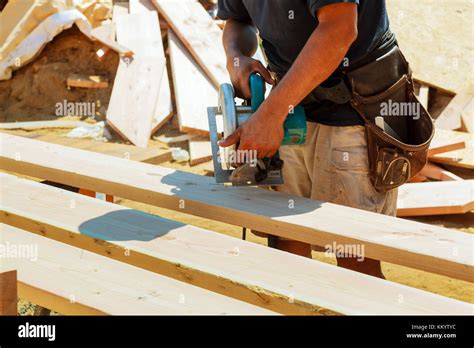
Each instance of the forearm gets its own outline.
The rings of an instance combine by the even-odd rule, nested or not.
[[[327,79],[337,68],[344,58],[350,46],[355,39],[357,34],[353,32],[353,28],[342,25],[339,26],[332,24],[320,24],[311,36],[291,68],[270,95],[262,107],[268,108],[272,116],[283,122],[291,109],[298,104],[315,88]]]
[[[258,47],[257,31],[256,31],[255,27],[250,24],[233,20],[227,20],[223,32],[223,43],[228,62],[232,62],[236,58],[241,56],[252,57],[255,53]]]

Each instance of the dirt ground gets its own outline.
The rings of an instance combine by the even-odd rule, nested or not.
[[[24,67],[14,72],[14,77],[6,81],[0,81],[0,122],[11,122],[49,120],[53,120],[65,115],[56,115],[56,104],[64,101],[73,102],[86,102],[95,103],[96,115],[95,119],[99,121],[104,119],[108,105],[119,60],[118,55],[111,50],[104,56],[102,62],[97,59],[96,52],[102,46],[91,41],[78,30],[76,26],[72,28],[63,32],[56,37],[52,44],[48,44],[36,60]],[[103,75],[109,82],[109,88],[103,89],[67,88],[66,82],[69,74]]]

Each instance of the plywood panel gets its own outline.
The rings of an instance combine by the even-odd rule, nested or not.
[[[217,89],[221,84],[230,81],[226,68],[226,58],[222,42],[222,31],[209,15],[198,1],[192,0],[151,0],[189,51],[196,61],[205,72]]]
[[[122,58],[120,61],[107,113],[107,121],[121,136],[129,140],[134,144],[141,147],[146,147],[151,136],[153,115],[157,101],[159,88],[165,67],[165,63],[162,51],[161,36],[156,34],[159,30],[158,18],[156,13],[143,13],[119,16],[116,20],[117,39],[120,44],[126,45],[135,51],[134,58]]]
[[[173,109],[169,77],[168,71],[165,66],[160,84],[158,96],[153,116],[152,125],[152,134],[154,133],[169,120],[173,113]],[[131,0],[129,4],[130,9],[130,13],[134,14],[137,13],[147,13],[152,12],[156,13],[156,10],[150,0]],[[161,43],[161,50],[163,53],[164,60],[165,58],[162,41]],[[156,36],[161,35],[161,31],[155,33]]]
[[[173,76],[173,80],[179,125],[181,131],[197,134],[208,135],[209,133],[207,110],[208,107],[217,105],[218,98],[218,94],[217,90],[206,76],[204,72],[196,63],[186,48],[174,34],[170,31],[168,38],[170,56]]]

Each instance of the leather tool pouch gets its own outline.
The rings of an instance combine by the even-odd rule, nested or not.
[[[411,71],[408,64],[398,47],[394,46],[389,52],[370,63],[354,70],[344,72],[352,95],[351,104],[364,120],[366,132],[370,174],[372,182],[376,190],[382,192],[401,186],[413,177],[417,175],[426,164],[428,149],[434,134],[434,127],[432,119],[415,95]],[[382,116],[385,123],[385,131],[377,125],[375,118]]]

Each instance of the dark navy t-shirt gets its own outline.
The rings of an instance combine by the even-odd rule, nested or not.
[[[331,4],[344,2],[358,4],[358,37],[348,51],[346,63],[354,62],[362,58],[377,48],[384,34],[389,29],[389,24],[385,0],[219,0],[218,17],[225,20],[233,19],[253,24],[258,29],[269,65],[270,69],[276,72],[283,73],[288,71],[318,24],[316,13],[319,8]],[[335,126],[342,126],[363,124],[362,119],[349,104],[338,105],[329,101],[324,101],[305,106],[307,110],[308,120]]]

